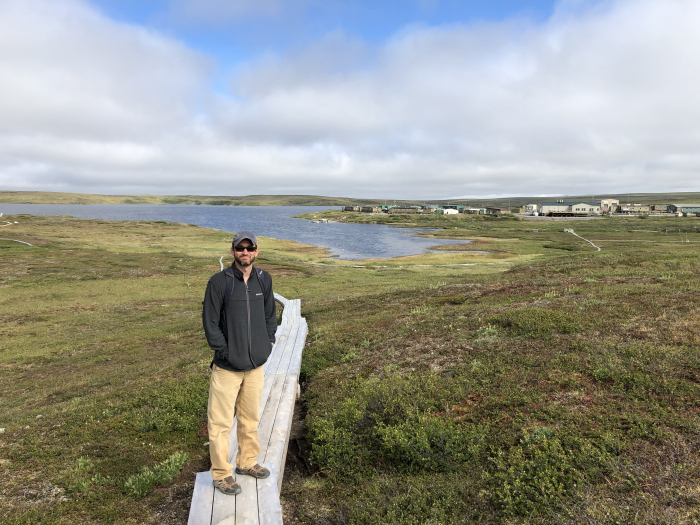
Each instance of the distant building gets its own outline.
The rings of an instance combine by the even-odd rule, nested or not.
[[[700,214],[700,204],[671,204],[667,206],[667,211],[671,213],[694,214]]]
[[[366,213],[379,213],[383,210],[381,206],[364,206],[362,207],[361,207],[360,211]]]
[[[554,202],[541,202],[538,206],[538,210],[541,215],[545,215],[549,216],[563,214],[571,214],[571,207],[574,203],[567,202],[561,201],[556,201]]]
[[[509,212],[508,208],[496,207],[486,207],[485,209],[485,213],[486,215],[499,216],[505,213]]]
[[[619,206],[619,211],[622,213],[649,213],[652,207],[648,204],[623,204]]]
[[[358,212],[360,211],[360,207],[358,206],[344,206],[342,209],[342,211],[351,212]]]
[[[391,214],[421,214],[421,207],[417,206],[397,206],[389,208],[388,213]]]
[[[447,209],[443,209],[443,214],[446,215],[454,215],[459,214],[459,211],[457,209],[449,208],[445,208]]]
[[[600,204],[596,203],[588,202],[582,202],[576,203],[571,205],[571,210],[574,215],[601,215],[601,208]]]
[[[555,202],[541,202],[538,207],[538,210],[541,215],[556,217],[555,216],[567,217],[578,216],[601,215],[601,207],[599,203],[587,202],[573,202],[557,201]]]
[[[601,213],[613,213],[617,212],[620,204],[620,201],[616,199],[604,199],[600,201]]]
[[[531,215],[538,211],[538,204],[526,204],[524,208],[524,213]]]

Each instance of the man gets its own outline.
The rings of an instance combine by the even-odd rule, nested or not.
[[[233,238],[231,252],[234,257],[234,265],[210,277],[205,294],[202,316],[207,342],[214,352],[211,375],[208,408],[208,430],[213,483],[222,493],[234,495],[241,492],[241,487],[233,477],[232,466],[229,462],[229,435],[235,414],[237,421],[238,451],[236,457],[236,473],[261,478],[269,477],[269,470],[259,465],[256,458],[260,451],[258,440],[259,410],[264,380],[263,364],[267,361],[275,340],[276,322],[276,310],[270,274],[252,266],[259,252],[255,235],[247,231],[241,231]]]

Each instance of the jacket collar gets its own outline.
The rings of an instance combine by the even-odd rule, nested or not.
[[[240,280],[243,280],[243,272],[239,269],[237,267],[234,262],[231,266],[232,271],[234,276]],[[256,271],[254,266],[252,266],[252,270],[251,275],[253,275]]]

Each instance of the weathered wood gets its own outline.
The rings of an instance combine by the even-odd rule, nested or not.
[[[284,350],[277,364],[276,373],[286,373],[293,355],[294,350],[300,324],[299,319],[293,319],[290,332],[288,339],[285,343]]]
[[[271,475],[266,479],[257,481],[258,499],[258,512],[261,525],[283,525],[282,512],[278,489],[278,479],[282,477],[281,475],[276,475],[273,464],[269,463],[262,464],[271,471]]]
[[[235,519],[236,519],[235,515],[233,515],[227,517],[216,523],[212,522],[215,525],[235,525],[236,523]]]
[[[266,461],[265,458],[269,444],[276,416],[283,390],[285,379],[285,375],[275,375],[272,389],[269,397],[269,401],[266,406],[262,416],[259,428],[259,439],[261,450],[258,456],[258,463],[262,464]]]
[[[308,330],[305,320],[300,326],[296,339],[291,359],[287,367],[286,373],[294,375],[298,377],[300,372],[302,353],[303,347],[305,346]]]
[[[215,489],[214,494],[211,521],[212,525],[224,524],[228,525],[229,522],[224,522],[225,519],[232,518],[230,521],[231,524],[235,523],[236,502],[237,496],[223,494],[220,490]]]
[[[214,492],[215,489],[212,482],[211,473],[208,471],[197,473],[195,483],[188,521],[188,525],[210,525],[211,521]]]
[[[274,296],[275,300],[279,302],[285,307],[289,300],[280,295],[276,293],[274,293]]]
[[[236,496],[236,525],[256,525],[259,523],[258,510],[258,495],[257,491],[256,478],[249,476],[241,475],[237,475],[236,478],[242,488],[242,492]]]
[[[277,472],[283,472],[283,468],[292,420],[296,387],[296,379],[286,375],[284,388],[270,439],[265,456],[264,462],[273,464]],[[278,489],[281,489],[281,475],[278,481]]]
[[[281,332],[276,339],[276,343],[270,356],[264,366],[265,374],[276,373],[278,368],[281,357],[292,335],[293,323],[291,320],[286,320],[285,324]]]

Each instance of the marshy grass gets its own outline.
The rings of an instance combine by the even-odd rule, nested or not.
[[[324,258],[323,249],[261,238],[261,265],[273,274],[275,290],[288,298],[300,298],[311,331],[302,364],[304,428],[298,442],[308,468],[287,470],[282,497],[301,523],[691,523],[700,519],[700,464],[698,460],[700,392],[700,242],[680,243],[664,220],[648,217],[642,233],[633,218],[536,225],[513,221],[457,220],[449,225],[452,237],[481,240],[492,255],[449,252],[365,264],[364,269]],[[228,249],[222,233],[186,225],[139,222],[82,221],[68,218],[15,216],[14,237],[35,244],[34,248],[0,240],[0,428],[0,516],[2,523],[147,523],[178,494],[186,510],[191,485],[194,472],[209,468],[205,418],[210,354],[201,332],[200,310],[205,284]],[[564,232],[568,226],[604,248],[598,253]],[[678,225],[692,230],[695,219],[679,219]]]

